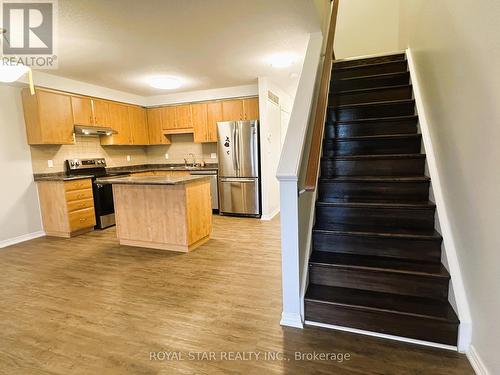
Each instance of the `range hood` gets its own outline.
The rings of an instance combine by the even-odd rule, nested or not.
[[[74,130],[76,135],[85,136],[97,136],[108,135],[117,134],[117,132],[113,129],[109,127],[84,126],[79,125],[75,125]]]

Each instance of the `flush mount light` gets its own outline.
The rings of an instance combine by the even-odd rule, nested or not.
[[[271,66],[275,68],[285,68],[291,66],[295,61],[295,56],[289,53],[279,53],[281,54],[277,54],[270,56],[269,61]]]
[[[178,79],[174,77],[168,76],[154,76],[149,79],[149,85],[154,88],[163,89],[175,89],[180,87],[182,82]]]

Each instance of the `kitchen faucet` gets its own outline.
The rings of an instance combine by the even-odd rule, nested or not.
[[[192,163],[192,167],[196,167],[196,162],[195,155],[193,153],[189,153],[189,156],[191,156],[193,161]]]

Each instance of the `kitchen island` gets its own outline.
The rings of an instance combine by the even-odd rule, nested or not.
[[[115,210],[117,236],[121,245],[185,252],[192,250],[209,240],[212,228],[212,218],[210,180],[209,176],[188,176],[176,177],[154,176],[129,176],[97,179],[97,184],[112,184]]]

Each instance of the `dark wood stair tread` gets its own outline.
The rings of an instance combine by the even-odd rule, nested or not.
[[[418,134],[398,134],[382,135],[378,135],[356,136],[350,137],[332,138],[326,140],[328,141],[342,142],[359,141],[366,141],[389,140],[412,139],[417,139],[421,138],[421,134],[417,133]]]
[[[318,183],[350,182],[426,182],[430,181],[430,178],[426,176],[334,176],[336,177],[320,178]]]
[[[375,209],[380,208],[385,208],[392,209],[390,208],[415,209],[435,209],[436,207],[434,203],[430,201],[424,202],[381,202],[383,203],[377,202],[327,202],[317,201],[316,206],[333,207],[363,208],[371,208]]]
[[[305,301],[313,301],[335,305],[345,306],[357,309],[366,309],[392,313],[408,315],[459,324],[459,320],[451,305],[446,301],[437,300],[420,297],[407,296],[353,289],[310,284],[305,297]]]
[[[387,90],[391,90],[401,88],[412,88],[412,84],[403,84],[405,85],[384,86],[368,88],[358,89],[343,90],[339,91],[333,93],[333,95],[343,95],[354,94],[372,92],[382,91]]]
[[[385,106],[389,105],[408,104],[414,104],[416,100],[412,99],[404,99],[400,100],[379,101],[351,104],[342,105],[338,106],[328,106],[329,109],[341,110],[343,109],[352,108],[356,109],[357,108],[371,106]],[[386,117],[383,118],[386,119]]]
[[[416,115],[411,115],[407,116],[396,116],[392,117],[374,118],[362,119],[350,120],[346,120],[336,121],[332,124],[339,125],[362,124],[367,124],[371,123],[384,122],[384,123],[389,122],[398,122],[402,121],[411,120],[418,121],[418,116]]]
[[[431,277],[449,279],[450,275],[444,266],[439,263],[429,263],[425,262],[411,261],[373,256],[355,255],[329,252],[319,251],[313,251],[310,258],[309,265],[322,265],[334,268],[345,268],[405,274]]]
[[[334,160],[350,160],[354,161],[361,160],[382,159],[386,160],[387,159],[412,159],[414,158],[423,159],[427,156],[424,154],[376,154],[374,155],[353,155],[341,156],[323,157],[322,159],[329,160],[327,159]]]
[[[399,53],[372,57],[368,57],[359,59],[340,59],[333,62],[334,66],[339,68],[343,65],[350,66],[358,66],[370,64],[377,62],[388,61],[399,61],[406,60],[406,54],[403,52]]]
[[[332,82],[334,84],[336,84],[340,82],[344,83],[345,82],[357,80],[371,79],[378,78],[389,78],[396,77],[404,75],[409,75],[409,72],[393,72],[389,73],[373,74],[369,75],[352,77],[338,78],[333,77]]]
[[[343,67],[339,68],[334,66],[332,70],[334,73],[338,73],[348,71],[354,71],[362,69],[378,67],[389,66],[394,65],[398,65],[404,62],[408,63],[407,62],[406,60],[397,60],[393,61],[388,61],[357,65],[353,66]]]
[[[403,239],[426,240],[433,241],[442,239],[440,233],[433,229],[432,231],[426,230],[425,231],[421,230],[391,231],[381,231],[380,228],[373,228],[365,227],[365,228],[354,230],[333,230],[313,228],[313,232],[322,233],[327,233],[336,234],[348,236],[358,236],[378,238],[396,238]]]

